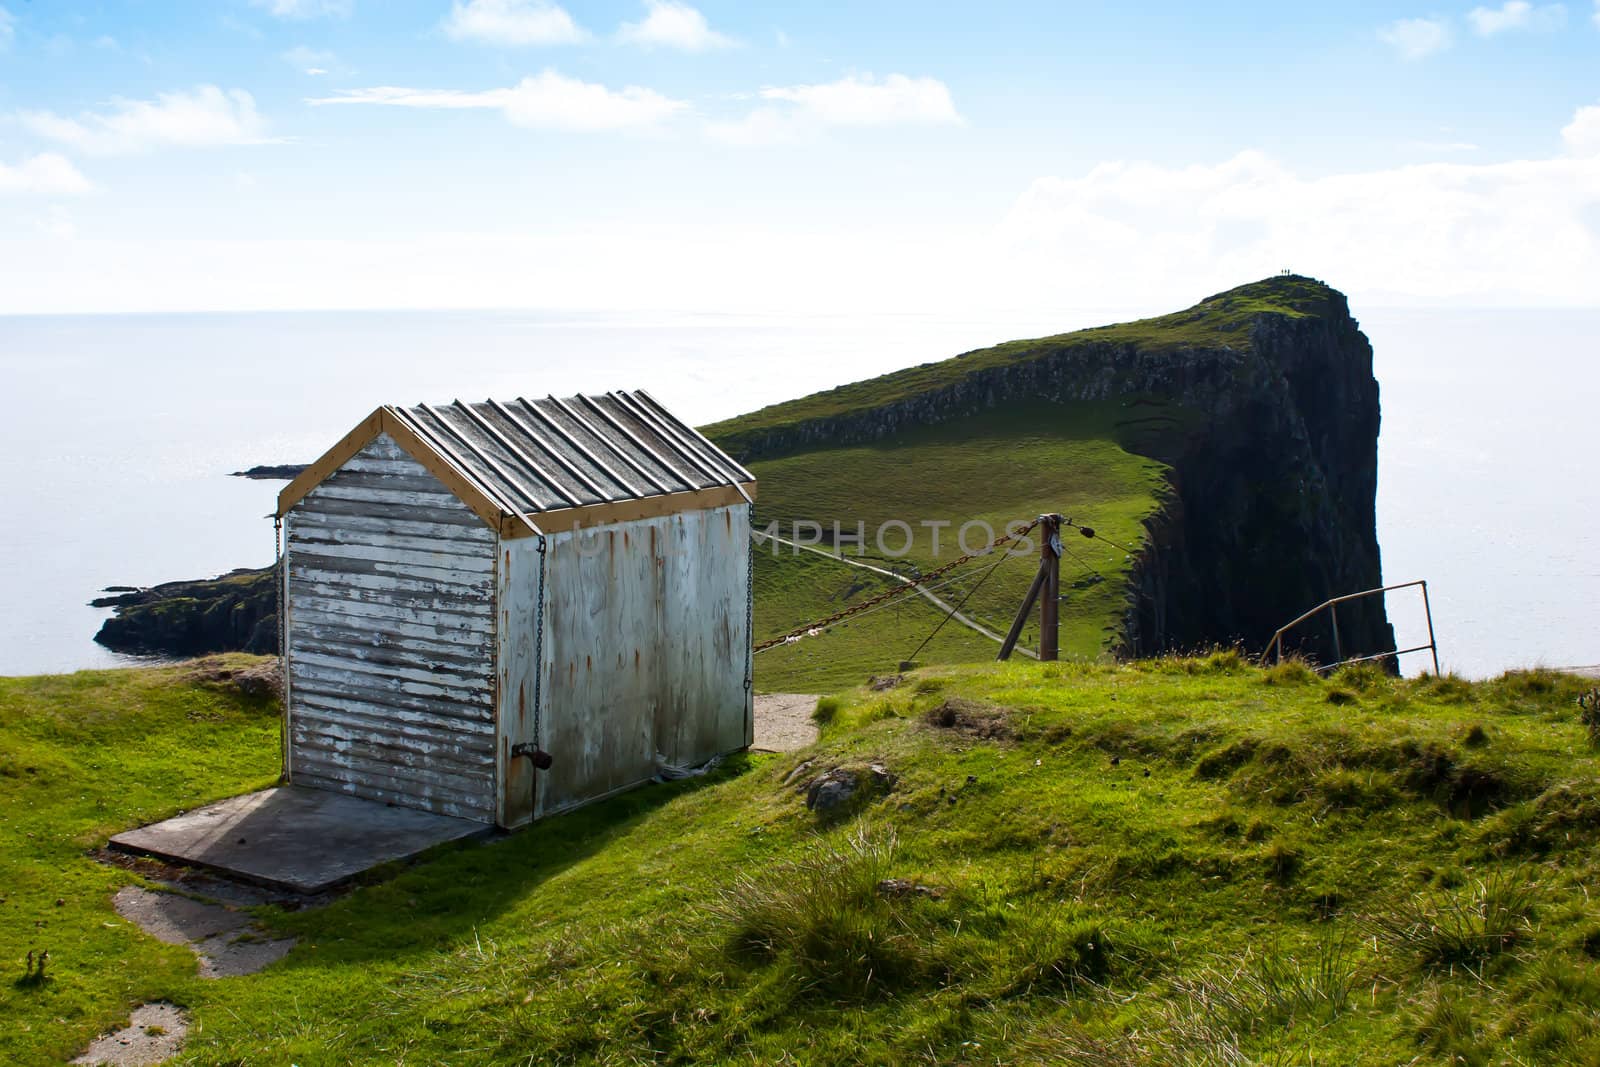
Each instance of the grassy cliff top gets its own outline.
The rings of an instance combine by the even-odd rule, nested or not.
[[[741,442],[756,436],[811,421],[869,411],[950,385],[973,373],[995,367],[1025,362],[1061,349],[1090,344],[1109,343],[1165,352],[1208,347],[1247,348],[1252,324],[1263,314],[1299,318],[1340,314],[1346,303],[1342,294],[1317,280],[1288,274],[1261,280],[1209,297],[1189,309],[1157,317],[1028,340],[1016,340],[813,394],[705,427],[704,432],[719,443],[737,450]]]
[[[822,445],[750,464],[761,483],[756,525],[777,521],[787,537],[798,519],[815,522],[830,540],[834,522],[845,536],[861,528],[865,544],[846,547],[849,556],[906,574],[931,568],[961,555],[959,532],[965,523],[980,522],[968,547],[981,545],[1013,523],[1055,510],[1093,526],[1106,540],[1072,538],[1062,562],[1061,649],[1068,655],[1094,658],[1119,642],[1134,560],[1122,547],[1143,544],[1147,523],[1166,496],[1166,467],[1133,449],[1141,434],[1170,431],[1183,421],[1166,406],[1107,403],[1017,402],[1005,408],[906,429],[889,439],[854,445]],[[821,692],[857,684],[870,675],[891,672],[939,626],[944,613],[916,595],[798,643],[774,648],[755,657],[757,689],[769,692]],[[892,587],[892,580],[843,564],[770,544],[758,550],[755,565],[755,633],[758,640],[789,630]],[[1038,550],[1030,543],[1024,555],[998,564],[986,556],[957,571],[941,588],[949,603],[964,601],[963,612],[1003,634],[1034,576]],[[994,660],[995,644],[953,622],[917,654],[924,664]],[[904,521],[910,548],[895,559],[880,555],[876,533],[894,520]],[[1037,647],[1036,614],[1022,632],[1023,647]],[[946,522],[936,544],[928,521]]]
[[[886,692],[852,691],[821,706],[822,740],[804,753],[737,756],[706,777],[640,789],[492,842],[448,848],[374,879],[328,907],[260,913],[269,931],[301,938],[288,957],[252,977],[201,981],[187,948],[160,944],[117,916],[110,895],[138,876],[89,855],[108,833],[271,780],[280,751],[271,709],[205,682],[189,666],[0,681],[0,954],[18,979],[28,949],[51,950],[47,982],[0,981],[0,1062],[61,1063],[140,1001],[169,999],[195,1015],[183,1063],[746,1063],[1389,1064],[1594,1063],[1600,1055],[1600,904],[1589,891],[1600,871],[1600,756],[1577,699],[1593,682],[1539,671],[1473,684],[1451,678],[1399,680],[1356,668],[1324,681],[1295,664],[1263,672],[1224,654],[1110,666],[1020,663],[919,672]],[[803,783],[826,768],[851,768],[869,783],[874,762],[894,777],[889,790],[866,788],[832,819],[807,811]]]

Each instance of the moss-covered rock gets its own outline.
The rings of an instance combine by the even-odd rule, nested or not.
[[[240,569],[210,580],[169,583],[94,601],[96,606],[112,607],[115,614],[104,623],[94,639],[105,647],[124,653],[188,656],[231,651],[272,654],[278,651],[276,568]]]

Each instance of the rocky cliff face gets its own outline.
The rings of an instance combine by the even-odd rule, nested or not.
[[[1297,319],[1263,314],[1253,326],[1246,360],[1237,366],[1232,389],[1187,388],[1174,397],[1183,405],[1206,413],[1204,427],[1172,458],[1175,497],[1152,531],[1151,546],[1137,566],[1138,597],[1127,626],[1129,647],[1140,653],[1235,640],[1259,649],[1277,628],[1327,598],[1380,586],[1381,571],[1375,514],[1379,399],[1370,346],[1340,297],[1328,314]],[[1342,605],[1338,627],[1345,655],[1372,654],[1396,647],[1381,596]],[[1293,636],[1290,645],[1325,663],[1335,659],[1333,636],[1326,620],[1315,620]],[[1187,358],[1206,361],[1213,354],[1195,352]]]
[[[1123,636],[1124,651],[1137,655],[1239,642],[1259,650],[1276,628],[1329,597],[1376,587],[1382,582],[1375,522],[1379,396],[1370,345],[1351,316],[1344,295],[1309,279],[1285,276],[1220,294],[1183,313],[1141,323],[1000,346],[784,405],[707,429],[744,461],[782,455],[820,444],[856,443],[887,438],[908,426],[966,415],[1021,399],[1113,400],[1183,413],[1125,441],[1124,445],[1170,464],[1173,494],[1152,524],[1148,546],[1138,559]],[[1346,654],[1370,654],[1395,648],[1381,597],[1342,607],[1339,632]],[[1324,662],[1334,659],[1332,635],[1325,622],[1295,635],[1292,646]],[[876,406],[857,402],[875,393],[902,395]]]

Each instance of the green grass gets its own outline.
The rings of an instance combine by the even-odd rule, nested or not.
[[[1042,358],[1076,347],[1099,345],[1135,345],[1157,356],[1198,347],[1248,347],[1251,327],[1258,316],[1273,314],[1296,319],[1329,313],[1340,298],[1334,290],[1310,278],[1287,276],[1261,280],[1208,298],[1190,309],[1158,317],[1029,340],[1017,340],[810,395],[705,427],[705,434],[736,453],[769,432],[868,411],[942,389],[980,372]]]
[[[1600,907],[1587,890],[1600,872],[1600,760],[1576,704],[1586,683],[1539,672],[1484,682],[1256,670],[1228,653],[1119,665],[1079,663],[954,666],[916,673],[889,691],[851,690],[830,704],[819,745],[795,756],[741,756],[707,778],[642,789],[494,842],[456,847],[382,876],[322,910],[263,912],[270,929],[302,938],[288,958],[251,977],[200,983],[188,954],[143,937],[115,919],[108,897],[128,876],[85,855],[111,830],[268,779],[276,768],[276,727],[258,706],[180,680],[181,668],[0,682],[6,953],[15,975],[6,982],[0,1061],[55,1062],[142,999],[171,998],[195,1015],[185,1063],[1153,1063],[1308,1062],[1349,1064],[1595,1062],[1600,1055]],[[815,769],[884,763],[897,778],[893,790],[826,824],[809,811],[791,773],[805,760]],[[49,943],[53,974],[43,986],[17,985],[26,949]]]
[[[181,997],[194,983],[194,959],[187,950],[157,943],[117,916],[108,903],[114,890],[137,879],[120,869],[96,863],[86,854],[113,833],[196,805],[269,784],[278,774],[278,714],[272,699],[184,681],[191,667],[90,673],[32,678],[0,678],[0,1020],[0,1063],[59,1062],[76,1054],[97,1032],[125,1024],[128,1008],[142,1001]],[[28,952],[50,953],[42,982],[24,971]],[[231,657],[222,662],[252,663],[253,657]]]
[[[1144,521],[1157,510],[1166,490],[1165,467],[1126,448],[1125,441],[1164,409],[1110,403],[1022,404],[991,413],[915,428],[875,444],[821,449],[753,464],[761,485],[756,524],[779,523],[783,536],[791,536],[795,519],[816,522],[831,536],[834,523],[847,535],[864,526],[866,546],[844,545],[846,555],[911,575],[961,556],[956,533],[963,523],[977,519],[999,534],[1011,523],[1054,510],[1095,529],[1102,539],[1088,540],[1068,530],[1062,569],[1061,648],[1068,654],[1094,658],[1117,643],[1128,604],[1131,557],[1117,545],[1136,547],[1144,540]],[[756,680],[762,691],[823,690],[859,684],[872,674],[893,673],[940,621],[941,611],[914,594],[889,607],[805,641],[758,654]],[[755,631],[758,640],[781,633],[888,589],[894,581],[781,546],[767,546],[757,554]],[[1037,541],[1026,556],[1008,559],[978,589],[962,610],[1004,633],[1037,568]],[[993,660],[996,644],[953,622],[917,658],[926,664]],[[882,554],[875,532],[892,519],[906,523],[914,539],[909,553],[897,561]],[[939,593],[952,604],[967,594],[996,559],[980,559],[961,568],[962,578]],[[974,526],[967,539],[969,548],[987,543],[986,530]],[[890,529],[882,547],[898,551],[905,534]],[[1029,648],[1037,645],[1036,613],[1021,639]],[[943,522],[937,554],[926,522]]]

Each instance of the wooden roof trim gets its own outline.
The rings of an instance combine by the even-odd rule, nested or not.
[[[476,481],[432,441],[422,435],[403,414],[386,404],[383,409],[385,431],[491,528],[498,530],[508,513],[504,507],[485,492]],[[522,522],[520,518],[513,516],[514,521]]]
[[[383,432],[383,415],[384,409],[380,407],[355,427],[279,492],[276,516],[281,518],[313,489],[347,462]]]
[[[684,512],[746,503],[746,495],[753,501],[757,486],[755,480],[739,485],[718,485],[697,490],[657,495],[630,500],[601,503],[540,513],[537,521],[546,535],[616,523],[659,517]],[[499,531],[504,540],[529,536],[530,532],[512,517],[501,520]]]
[[[374,411],[280,492],[278,500],[277,517],[281,518],[307,495],[379,436],[386,433],[409,455],[426,469],[492,529],[500,529],[505,512],[429,442],[417,434],[396,411],[386,404]]]

